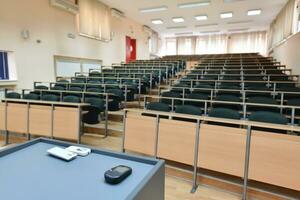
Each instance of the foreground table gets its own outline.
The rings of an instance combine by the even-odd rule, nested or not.
[[[55,146],[66,147],[72,145],[68,143],[40,138],[0,152],[0,191],[1,199],[14,200],[26,199],[35,200],[56,200],[65,199],[80,200],[84,199],[89,200],[127,200],[131,199],[140,200],[148,200],[152,199],[159,200],[164,200],[164,162],[161,160],[132,156],[126,154],[116,153],[100,150],[92,149],[92,153],[86,157],[77,157],[74,161],[66,162],[52,157],[47,154],[47,150]],[[132,175],[118,185],[110,185],[104,182],[104,172],[109,169],[118,165],[127,165],[133,169]]]

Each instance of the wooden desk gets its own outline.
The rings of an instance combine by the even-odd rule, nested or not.
[[[196,180],[197,168],[202,168],[240,177],[244,179],[244,195],[246,195],[248,179],[300,191],[300,161],[297,152],[300,152],[300,136],[253,130],[253,128],[265,128],[296,132],[300,132],[300,126],[288,125],[282,125],[249,121],[245,120],[235,120],[202,116],[197,116],[167,112],[161,112],[137,109],[125,109],[125,127],[123,151],[130,150],[169,160],[194,166],[194,183],[193,187],[196,187]],[[178,118],[198,121],[197,123],[177,120]],[[208,124],[208,122],[221,123],[220,125]],[[156,117],[145,117],[144,114],[155,116]],[[224,124],[237,125],[232,127],[227,126]]]
[[[9,137],[9,132],[21,133],[22,134],[27,134],[29,139],[31,135],[41,136],[55,138],[70,140],[75,140],[80,144],[81,128],[81,122],[82,108],[89,105],[85,103],[69,103],[63,102],[41,101],[32,100],[14,99],[3,99],[0,105],[0,129],[6,131],[6,143],[8,143]]]

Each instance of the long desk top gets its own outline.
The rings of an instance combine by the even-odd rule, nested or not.
[[[88,106],[91,104],[85,103],[75,103],[63,102],[47,101],[33,100],[17,99],[5,98],[0,101],[4,102],[8,102],[21,103],[38,104],[44,104],[53,105],[62,106],[66,106],[81,107]]]
[[[268,123],[257,122],[253,121],[243,120],[237,120],[231,119],[219,118],[204,116],[199,116],[183,114],[176,113],[170,112],[166,112],[154,111],[142,109],[125,109],[126,112],[141,113],[139,114],[145,113],[143,114],[161,115],[168,116],[171,118],[178,117],[176,118],[191,119],[198,120],[202,121],[213,122],[229,124],[245,126],[249,126],[263,128],[270,128],[280,130],[282,130],[300,132],[300,126],[292,125],[283,125]]]
[[[17,200],[23,199],[34,200],[44,200],[65,199],[80,200],[84,199],[95,200],[124,200],[135,199],[135,196],[142,192],[143,188],[164,165],[164,161],[153,159],[133,156],[96,149],[92,149],[92,153],[86,157],[78,157],[74,160],[67,162],[52,157],[47,154],[47,150],[56,146],[65,148],[73,144],[58,141],[43,139],[38,139],[0,152],[0,193],[2,199]],[[132,168],[133,172],[128,178],[118,185],[110,185],[104,182],[104,172],[118,165],[125,165]]]

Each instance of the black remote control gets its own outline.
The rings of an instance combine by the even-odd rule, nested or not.
[[[122,165],[119,165],[105,172],[104,177],[106,182],[113,185],[121,183],[124,180],[132,173],[132,169],[130,167]]]

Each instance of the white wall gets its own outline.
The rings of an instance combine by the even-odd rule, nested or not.
[[[125,61],[125,36],[127,35],[137,39],[137,59],[149,59],[148,40],[148,36],[143,30],[141,25],[127,18],[123,19],[119,19],[113,18],[113,22],[112,28],[115,33],[113,41],[106,43],[82,37],[77,34],[76,21],[75,15],[53,7],[49,6],[49,0],[0,0],[0,50],[14,51],[17,66],[18,84],[18,88],[31,88],[34,81],[54,81],[54,61],[53,56],[57,55],[97,59],[102,59],[104,65]],[[30,32],[30,39],[24,41],[21,37],[21,31],[27,28]],[[68,33],[76,34],[76,39],[71,39],[66,37]],[[35,41],[41,40],[40,45]]]
[[[298,75],[300,75],[300,32],[295,35],[294,35],[286,41],[280,45],[274,48],[273,52],[269,55],[272,56],[279,61],[284,65],[285,65],[289,68],[292,69],[293,74]]]

